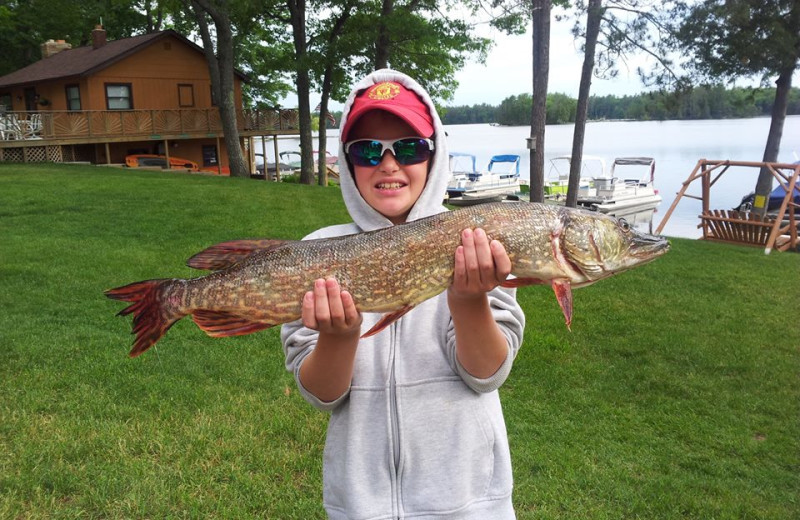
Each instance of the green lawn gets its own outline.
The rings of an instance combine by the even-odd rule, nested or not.
[[[210,339],[188,320],[177,323],[155,348],[135,360],[128,359],[130,320],[114,316],[123,305],[105,298],[102,290],[141,279],[193,275],[183,262],[205,246],[228,239],[254,237],[298,238],[321,226],[349,220],[337,189],[159,172],[137,172],[90,166],[0,165],[0,518],[321,518],[321,454],[327,417],[302,401],[284,367],[277,329],[237,338]],[[502,394],[515,466],[515,501],[519,518],[618,518],[782,519],[800,518],[800,255],[676,239],[670,253],[652,264],[576,292],[572,332],[567,331],[554,296],[544,287],[520,289],[519,298],[528,318],[525,343]]]

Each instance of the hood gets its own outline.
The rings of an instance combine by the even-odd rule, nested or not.
[[[344,128],[355,98],[358,93],[374,84],[386,81],[396,82],[417,93],[428,107],[433,119],[434,133],[434,154],[432,158],[426,186],[408,216],[408,222],[448,210],[442,206],[450,176],[448,150],[444,129],[435,107],[428,93],[414,80],[405,74],[389,69],[382,69],[372,73],[356,84],[345,103],[339,128]],[[368,205],[359,192],[347,163],[344,151],[344,144],[340,140],[339,149],[340,184],[344,200],[349,213],[356,225],[364,231],[369,231],[391,226],[392,222]]]

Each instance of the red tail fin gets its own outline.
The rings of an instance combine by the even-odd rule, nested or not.
[[[181,319],[184,315],[167,308],[163,299],[163,290],[172,280],[166,279],[141,281],[106,291],[106,296],[113,299],[133,303],[117,314],[122,316],[134,313],[132,333],[137,335],[129,356],[135,357],[143,353],[158,341],[174,323]]]

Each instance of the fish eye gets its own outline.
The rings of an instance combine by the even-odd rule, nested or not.
[[[629,223],[623,218],[619,218],[618,220],[618,224],[621,229],[625,232],[626,232],[630,231],[631,227]]]

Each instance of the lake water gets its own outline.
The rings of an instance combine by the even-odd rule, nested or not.
[[[648,122],[614,121],[588,122],[583,154],[604,157],[609,168],[613,158],[627,156],[647,156],[656,159],[655,186],[664,199],[648,224],[657,227],[699,159],[761,161],[770,122],[768,117],[746,119]],[[526,147],[526,139],[530,133],[529,127],[506,127],[479,124],[475,125],[446,125],[450,151],[471,153],[476,156],[478,169],[485,169],[492,154],[517,154],[521,156],[521,178],[529,179],[529,152]],[[758,174],[757,168],[732,168],[711,188],[711,208],[727,209],[735,207],[743,196],[753,191]],[[664,235],[688,238],[700,237],[698,227],[701,202],[684,197],[679,203],[663,230]],[[547,125],[545,137],[545,176],[550,168],[549,160],[557,156],[570,154],[574,125]],[[788,116],[784,126],[779,161],[792,163],[800,159],[800,116]],[[279,142],[279,150],[298,150],[299,139],[286,139]],[[328,140],[329,150],[336,154],[338,133],[333,133]],[[700,196],[700,183],[696,180],[687,193]],[[268,155],[272,147],[268,142]],[[639,170],[629,170],[638,175]]]

